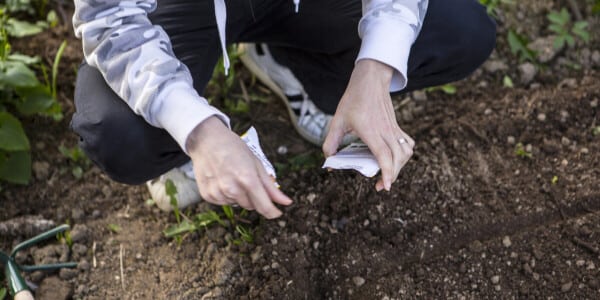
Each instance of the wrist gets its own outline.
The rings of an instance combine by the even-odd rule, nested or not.
[[[376,79],[388,88],[390,84],[394,73],[394,68],[386,64],[376,60],[372,59],[360,59],[356,64],[354,69],[356,73],[357,72],[361,73],[361,76],[367,76]]]
[[[211,116],[204,120],[195,127],[190,133],[187,138],[185,146],[188,152],[191,153],[197,151],[201,143],[205,140],[215,136],[220,136],[225,131],[229,131],[229,129],[219,118],[215,116]]]

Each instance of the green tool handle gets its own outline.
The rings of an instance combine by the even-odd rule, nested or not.
[[[9,291],[11,295],[16,295],[23,291],[28,291],[28,288],[22,276],[20,275],[19,270],[15,263],[11,260],[7,260],[5,267],[5,275],[7,279],[9,287]]]

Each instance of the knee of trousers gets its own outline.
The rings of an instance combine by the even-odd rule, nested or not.
[[[128,184],[139,184],[157,177],[189,160],[176,143],[164,130],[150,126],[140,117],[134,114],[124,102],[106,85],[101,76],[98,78],[88,66],[84,66],[79,71],[75,94],[76,111],[71,122],[71,128],[79,135],[81,148],[96,165],[113,180]],[[97,79],[103,80],[97,83]]]
[[[487,60],[496,46],[496,23],[487,13],[486,9],[477,1],[468,1],[472,3],[465,9],[468,16],[459,21],[459,25],[464,33],[460,39],[461,47],[464,51],[465,63],[465,71],[467,75],[473,72]]]

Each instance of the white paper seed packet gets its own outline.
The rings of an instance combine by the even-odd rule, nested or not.
[[[240,136],[243,141],[244,141],[251,151],[258,159],[262,164],[265,170],[273,179],[275,184],[279,189],[279,185],[276,181],[276,173],[274,168],[263,152],[260,145],[258,136],[257,132],[254,127],[250,127],[247,132]]]
[[[335,154],[327,158],[322,168],[339,169],[353,169],[368,177],[373,177],[379,172],[380,168],[375,157],[365,143],[352,143]]]

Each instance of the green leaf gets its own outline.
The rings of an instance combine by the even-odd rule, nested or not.
[[[172,237],[180,235],[184,233],[196,231],[197,229],[196,225],[186,220],[185,220],[181,222],[181,223],[170,226],[166,229],[163,232],[166,237]]]
[[[215,222],[218,222],[221,226],[225,226],[225,223],[222,221],[220,216],[215,211],[209,210],[209,211],[195,215],[195,223],[199,226],[203,226],[205,227]]]
[[[7,57],[7,60],[16,62],[20,62],[26,65],[28,65],[35,64],[40,62],[40,58],[41,57],[37,56],[32,57],[27,55],[16,53],[12,54]]]
[[[509,30],[507,39],[512,53],[518,55],[520,60],[522,61],[524,60],[535,61],[536,52],[532,50],[527,47],[527,40],[525,37],[518,35],[515,31]]]
[[[503,79],[503,86],[509,88],[513,88],[514,86],[512,79],[507,75],[505,75]]]
[[[559,36],[554,40],[553,44],[553,47],[556,49],[560,49],[564,47],[566,41],[564,36]]]
[[[0,149],[8,151],[26,151],[30,149],[30,145],[27,137],[25,133],[19,120],[17,119],[11,114],[7,112],[0,112]]]
[[[455,94],[457,90],[455,86],[450,84],[446,84],[441,86],[440,87],[440,88],[444,93],[449,94]]]
[[[16,88],[25,87],[32,87],[40,84],[37,78],[32,70],[22,62],[5,62],[0,64],[0,84],[8,85],[8,86]]]
[[[4,153],[0,152],[0,156],[6,157],[0,161],[0,179],[4,180],[8,182],[19,184],[27,184],[31,176],[31,156],[29,151],[20,151],[16,152],[6,152]]]
[[[37,85],[37,86],[25,88],[20,88],[15,91],[22,99],[22,101],[16,103],[16,107],[19,112],[25,115],[30,115],[38,113],[45,113],[49,111],[55,102],[55,100],[52,96],[48,88],[42,85]]]
[[[119,233],[122,229],[118,224],[115,224],[111,223],[107,225],[108,229],[113,232],[115,233]]]
[[[172,180],[167,180],[165,183],[165,190],[166,194],[170,197],[172,197],[176,196],[177,192],[177,189]]]
[[[233,221],[234,219],[234,213],[232,207],[229,205],[224,205],[223,204],[222,209],[225,215],[229,220]]]
[[[7,33],[11,36],[19,38],[40,33],[46,28],[47,28],[47,24],[44,22],[38,22],[35,24],[25,21],[18,20],[10,17],[6,23],[6,27]]]
[[[572,47],[573,45],[574,47],[575,42],[574,37],[570,35],[566,35],[568,36],[565,36],[565,39],[568,45]]]
[[[56,13],[54,10],[50,10],[47,15],[46,20],[50,27],[54,27],[58,24],[58,20],[59,21]]]
[[[2,300],[6,297],[7,293],[7,292],[6,288],[0,288],[0,300]]]

